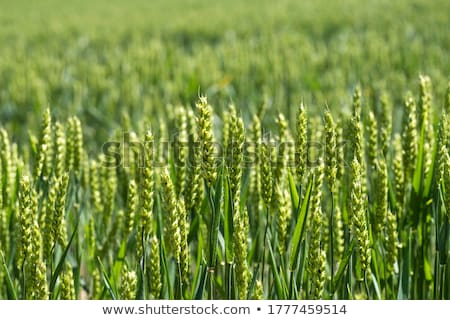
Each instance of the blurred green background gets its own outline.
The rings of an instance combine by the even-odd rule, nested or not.
[[[52,0],[30,1],[20,0],[12,1],[0,0],[0,120],[18,143],[28,139],[28,132],[38,127],[44,108],[49,106],[57,119],[76,114],[83,122],[87,147],[93,149],[112,136],[118,128],[140,131],[144,125],[157,123],[172,115],[173,106],[179,104],[192,105],[201,93],[206,94],[219,115],[223,107],[233,101],[247,120],[264,105],[268,107],[264,121],[270,126],[276,112],[283,111],[291,121],[301,100],[305,101],[312,113],[328,104],[333,111],[348,110],[354,85],[362,84],[365,105],[376,105],[379,93],[386,90],[395,106],[400,106],[407,90],[417,91],[419,74],[428,74],[433,82],[435,108],[441,108],[450,73],[450,2],[443,0],[389,1],[385,0],[305,1],[204,1],[196,0],[154,1],[134,0],[126,1],[86,0],[67,2]]]

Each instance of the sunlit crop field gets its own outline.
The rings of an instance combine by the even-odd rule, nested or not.
[[[346,1],[229,1],[213,4],[206,1],[79,1],[65,4],[52,0],[33,2],[0,0],[0,239],[0,299],[450,299],[450,54],[449,1]]]

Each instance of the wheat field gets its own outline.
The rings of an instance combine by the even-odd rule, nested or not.
[[[136,0],[126,2],[97,0],[63,4],[53,0],[30,3],[20,0],[13,2],[0,1],[0,97],[0,299],[243,299],[450,299],[450,61],[449,4],[445,1],[368,1],[363,7],[357,0],[329,1],[231,1],[214,4],[199,0],[165,2]]]

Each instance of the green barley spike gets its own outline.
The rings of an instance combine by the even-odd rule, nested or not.
[[[160,257],[160,247],[158,239],[155,235],[151,240],[150,255],[150,291],[154,299],[159,299],[162,286],[161,280]]]
[[[201,161],[201,156],[199,148],[197,147],[199,142],[197,138],[196,125],[194,113],[190,108],[187,113],[188,132],[189,150],[189,155],[187,161],[187,168],[185,188],[184,193],[185,205],[188,212],[199,209],[202,198],[203,190],[203,185],[201,177],[201,169],[199,165]]]
[[[66,170],[73,170],[77,175],[80,173],[83,153],[83,134],[81,125],[80,120],[76,117],[72,117],[68,119],[67,127],[68,133],[67,131],[66,154]]]
[[[386,266],[388,273],[392,274],[396,269],[397,260],[398,254],[398,250],[399,246],[397,228],[397,219],[395,215],[388,209],[386,220],[386,239],[385,243],[386,253]]]
[[[165,220],[165,238],[166,244],[169,249],[172,253],[177,262],[179,261],[181,246],[181,238],[179,224],[179,219],[177,207],[176,202],[176,197],[174,188],[167,169],[165,169],[161,174],[162,196],[162,204],[164,212]]]
[[[412,174],[414,170],[418,151],[417,148],[418,143],[417,138],[417,127],[416,106],[415,102],[411,94],[408,94],[405,99],[405,107],[403,123],[402,141],[404,173],[405,179],[409,180],[412,179]]]
[[[42,240],[40,230],[36,220],[35,220],[31,228],[30,238],[30,246],[25,267],[25,282],[27,286],[26,295],[27,299],[40,300],[44,300],[48,299],[48,291],[46,275],[46,266],[42,260]]]
[[[353,103],[352,101],[353,112],[351,122],[352,146],[352,157],[356,157],[361,166],[363,163],[363,140],[361,124],[361,90],[358,85],[355,89],[353,96]]]
[[[94,269],[92,272],[92,280],[91,285],[92,289],[92,293],[90,296],[91,299],[98,299],[99,295],[102,293],[103,287],[99,270],[98,269]]]
[[[339,206],[336,206],[334,209],[333,238],[334,244],[333,248],[335,257],[337,257],[338,261],[342,256],[344,252],[345,246],[344,230],[343,223],[342,212]]]
[[[252,198],[252,203],[255,207],[254,211],[258,210],[258,208],[261,198],[261,168],[260,164],[261,160],[261,123],[258,117],[254,115],[250,130],[251,139],[251,143],[249,147],[248,152],[252,161],[252,166],[250,174],[250,184],[249,191]]]
[[[259,280],[257,280],[255,284],[255,287],[254,292],[252,298],[254,300],[263,300],[264,298],[264,292],[262,282]]]
[[[360,121],[361,111],[361,89],[359,85],[357,85],[354,90],[352,100],[352,114],[353,116],[356,120]]]
[[[308,252],[307,269],[310,279],[311,288],[310,297],[313,299],[320,299],[323,291],[323,282],[322,282],[325,271],[323,264],[323,257],[324,253],[321,247],[323,224],[324,219],[321,206],[322,190],[322,183],[324,175],[324,167],[323,160],[319,157],[319,163],[314,172],[314,183],[310,201],[310,213],[309,217],[310,221],[310,240]]]
[[[138,138],[136,133],[130,130],[129,135],[130,146],[129,159],[130,157],[129,162],[125,168],[127,173],[130,178],[136,180],[134,181],[138,181],[139,177],[138,172],[139,174],[139,161],[142,159],[139,159],[139,150],[136,148],[131,147],[133,143],[137,142]]]
[[[369,271],[371,256],[369,236],[366,215],[366,205],[365,194],[363,193],[362,180],[362,175],[361,166],[356,157],[355,157],[352,163],[352,183],[350,203],[351,213],[351,222],[353,235],[357,242],[357,251],[359,255],[361,263],[361,268],[363,272]]]
[[[432,157],[432,147],[434,143],[434,132],[432,126],[432,96],[431,81],[428,76],[420,76],[419,83],[420,92],[419,103],[419,119],[418,128],[425,128],[425,132],[424,151],[424,164],[423,166],[425,174],[428,174],[430,168],[433,160]]]
[[[306,107],[302,102],[297,113],[296,122],[296,130],[295,153],[295,157],[296,171],[298,184],[301,184],[301,182],[305,173],[307,164],[307,122],[307,118]]]
[[[34,211],[37,207],[37,197],[35,192],[32,188],[31,182],[29,176],[23,176],[20,183],[19,202],[19,212],[17,218],[17,254],[16,254],[18,266],[22,266],[25,260],[32,253],[32,244],[31,240],[33,224],[35,219],[34,215]]]
[[[324,160],[325,168],[325,177],[327,181],[330,191],[334,193],[335,192],[337,171],[337,149],[336,132],[336,128],[330,111],[326,110],[324,115],[325,123],[325,162]]]
[[[61,177],[63,174],[65,170],[65,166],[66,144],[65,129],[63,125],[63,124],[57,121],[55,124],[55,164],[54,173],[56,177]]]
[[[46,204],[44,218],[44,223],[40,226],[44,229],[43,238],[43,253],[45,261],[50,262],[51,260],[51,255],[55,240],[55,237],[53,232],[53,228],[55,216],[56,195],[57,189],[57,177],[52,177],[49,183],[48,198]]]
[[[450,222],[450,155],[447,150],[445,164],[444,182],[445,190],[445,205],[447,216]]]
[[[230,154],[231,156],[230,143],[232,140],[233,136],[233,132],[234,122],[237,118],[237,114],[235,106],[233,104],[229,104],[228,110],[223,111],[223,119],[222,146],[224,153],[225,158],[227,165],[228,165]]]
[[[51,227],[53,236],[55,241],[59,243],[62,248],[65,248],[67,244],[67,232],[65,214],[66,204],[67,190],[68,186],[69,178],[68,174],[64,174],[56,181],[56,195],[55,202],[54,215]]]
[[[430,121],[431,111],[432,96],[431,89],[431,80],[428,76],[424,75],[419,75],[419,93],[420,91],[418,106],[418,112],[419,116],[418,123],[418,127],[420,128],[424,126],[428,127],[428,121]]]
[[[0,249],[3,253],[7,253],[9,248],[9,221],[7,213],[7,211],[3,209],[3,194],[2,189],[3,189],[1,181],[3,181],[2,178],[3,174],[2,172],[1,157],[0,159]],[[0,281],[1,279],[2,271],[0,271]]]
[[[444,177],[445,172],[446,156],[450,147],[450,128],[447,114],[443,114],[439,125],[438,146],[438,152],[437,157],[439,165],[438,172],[438,183],[441,183]]]
[[[446,160],[448,152],[447,146],[444,144],[442,144],[440,142],[440,146],[438,152],[438,166],[439,164],[438,171],[438,183],[439,185],[444,181],[445,183],[446,165]]]
[[[48,300],[49,294],[48,290],[48,286],[46,278],[46,266],[42,261],[38,261],[35,265],[35,270],[33,274],[33,280],[34,278],[32,289],[30,293],[30,298],[36,300]]]
[[[150,130],[148,130],[145,135],[144,144],[144,163],[141,169],[141,190],[140,195],[141,199],[140,214],[140,226],[138,244],[138,251],[137,256],[142,257],[144,250],[142,241],[146,243],[150,234],[153,232],[153,216],[154,194],[154,182],[153,143],[153,136]]]
[[[270,153],[268,143],[267,141],[262,142],[261,149],[261,170],[260,168],[261,174],[261,178],[262,198],[266,206],[270,206],[271,205],[273,189],[272,182],[273,184],[272,177],[272,169]]]
[[[181,245],[179,253],[180,257],[179,256],[179,261],[181,273],[181,278],[185,286],[187,286],[189,282],[189,277],[190,255],[189,246],[188,242],[189,226],[187,214],[184,203],[184,202],[181,198],[177,203],[177,209],[180,239],[180,245]]]
[[[289,205],[290,201],[289,194],[287,189],[276,188],[274,192],[278,193],[277,199],[279,200],[277,209],[278,213],[277,218],[277,228],[278,244],[280,255],[283,256],[286,251],[286,243],[288,236],[288,230],[289,224],[291,217],[291,208]]]
[[[134,300],[136,297],[137,281],[137,277],[135,272],[133,271],[129,271],[127,267],[125,266],[123,267],[120,288],[120,296],[122,300]]]
[[[42,177],[45,181],[50,177],[51,171],[53,167],[52,163],[53,157],[53,139],[52,120],[49,108],[47,108],[44,114],[42,124],[42,128],[38,154],[36,173],[36,178]]]
[[[279,132],[278,143],[278,153],[276,156],[276,162],[273,174],[274,186],[281,186],[281,182],[285,181],[285,176],[287,172],[288,148],[288,124],[283,114],[280,113],[277,118],[277,123]]]
[[[200,145],[201,160],[202,176],[206,182],[208,186],[212,186],[216,179],[216,172],[214,154],[214,144],[213,121],[213,116],[212,107],[208,103],[206,97],[200,97],[199,101],[196,105],[198,114],[197,118],[197,122],[198,138]]]
[[[233,204],[239,204],[242,173],[243,150],[245,137],[244,126],[242,119],[236,115],[236,116],[232,118],[230,124],[231,134],[229,144],[229,151],[228,170],[230,181],[230,186],[232,197]]]
[[[86,150],[83,151],[81,168],[82,172],[81,181],[81,188],[82,186],[83,190],[87,190],[89,187],[89,182],[90,176],[89,178],[90,173],[89,162],[90,160],[88,154]]]
[[[70,264],[66,263],[65,271],[63,272],[61,281],[60,290],[60,299],[63,300],[75,300],[74,278],[72,268]]]
[[[336,141],[337,145],[336,152],[336,159],[337,165],[336,178],[337,182],[340,182],[344,176],[345,170],[345,162],[344,157],[345,153],[344,146],[345,141],[344,140],[344,121],[341,116],[338,123],[336,127]]]
[[[233,233],[234,241],[234,252],[236,268],[236,279],[239,296],[239,299],[244,300],[247,298],[248,287],[249,283],[249,275],[250,273],[247,261],[248,251],[248,228],[246,228],[248,217],[247,212],[245,207],[242,209],[236,207],[233,219],[233,223],[234,229]]]
[[[367,122],[366,126],[367,130],[367,144],[366,142],[367,150],[367,154],[368,164],[369,168],[373,169],[376,165],[376,161],[378,153],[378,137],[377,124],[376,119],[374,113],[370,111],[367,118]]]
[[[91,216],[87,225],[86,230],[86,236],[85,234],[86,243],[88,250],[88,256],[91,258],[95,258],[96,253],[97,249],[97,240],[95,226],[95,221],[93,217]]]
[[[156,142],[156,148],[155,159],[159,165],[163,165],[167,164],[167,155],[168,157],[166,150],[164,150],[164,145],[168,140],[168,131],[166,123],[163,121],[159,121],[158,128],[158,134],[155,138]]]
[[[115,165],[107,162],[105,156],[101,155],[98,160],[100,172],[100,185],[105,188],[105,192],[103,192],[102,203],[103,210],[102,219],[102,224],[104,227],[108,226],[112,215],[114,210],[115,200],[115,196],[118,186],[117,171]]]
[[[6,208],[9,206],[13,192],[15,183],[14,178],[14,165],[11,156],[11,144],[8,136],[7,131],[2,128],[1,127],[0,132],[1,164],[2,176],[3,180],[0,183],[2,191],[2,196],[3,200],[2,207]]]
[[[323,134],[322,122],[320,116],[316,116],[311,118],[309,122],[310,132],[310,146],[308,150],[308,159],[312,159],[313,163],[318,163],[319,159],[323,157],[323,151],[321,147]]]
[[[18,171],[19,172],[24,172],[23,167],[24,169],[24,166],[23,159],[19,158],[18,150],[18,146],[16,143],[12,143],[11,146],[11,153],[10,157],[11,161],[9,165],[8,172],[9,177],[8,178],[9,182],[8,191],[9,189],[12,193],[8,195],[11,199],[10,198],[9,203],[16,200],[16,195],[18,191],[17,178]]]
[[[318,261],[317,265],[316,274],[313,279],[314,279],[314,281],[312,287],[312,293],[310,299],[315,300],[317,300],[322,299],[325,285],[326,277],[326,254],[324,250],[320,248],[319,253]]]
[[[135,216],[138,202],[136,182],[134,180],[130,180],[128,187],[127,202],[127,207],[125,213],[123,229],[122,234],[124,240],[126,240],[133,230],[135,221]]]
[[[90,198],[92,207],[95,213],[98,214],[103,212],[103,208],[101,192],[99,180],[99,163],[95,160],[91,160],[89,167],[90,169],[89,179],[90,193]]]

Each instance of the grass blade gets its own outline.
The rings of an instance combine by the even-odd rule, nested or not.
[[[5,258],[2,251],[0,251],[0,255],[2,259],[2,266],[4,270],[6,277],[6,281],[8,292],[9,293],[12,300],[17,300],[17,294],[15,290],[14,285],[12,280],[6,263]]]
[[[296,205],[297,209],[297,223],[295,228],[293,237],[291,241],[291,245],[290,266],[291,271],[295,270],[295,266],[297,265],[300,248],[300,244],[303,236],[305,223],[306,221],[309,204],[312,187],[313,183],[313,179],[311,177],[301,208],[298,201]]]
[[[49,288],[50,292],[51,296],[55,288],[56,282],[59,276],[63,269],[64,265],[65,264],[67,255],[73,241],[78,230],[78,223],[74,226],[74,230],[70,239],[67,245],[62,254],[55,270],[52,276]]]

